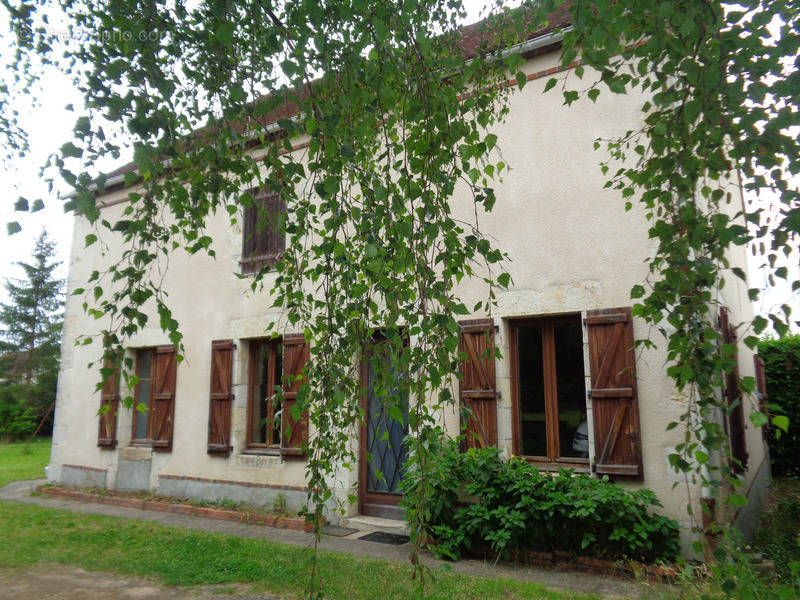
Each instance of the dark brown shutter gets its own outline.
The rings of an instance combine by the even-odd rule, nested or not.
[[[267,222],[265,231],[266,239],[266,256],[273,259],[278,257],[285,249],[285,237],[283,228],[281,223],[284,218],[285,210],[283,199],[280,193],[273,193],[267,195],[264,201],[267,218]]]
[[[460,400],[462,407],[468,408],[470,413],[462,424],[466,448],[481,448],[497,445],[497,404],[494,347],[494,329],[493,320],[489,318],[464,321],[460,322],[460,335],[459,352],[466,356],[461,363]]]
[[[764,360],[758,355],[754,354],[754,361],[756,385],[756,389],[759,395],[759,406],[762,413],[769,418],[768,401],[768,397],[766,381],[765,364]],[[770,429],[769,422],[761,427],[762,437],[766,440]]]
[[[632,315],[630,307],[609,309],[587,311],[587,322],[590,358],[591,391],[596,473],[639,478],[643,476],[639,417],[635,370],[635,359]]]
[[[99,417],[99,432],[97,446],[113,448],[117,446],[117,416],[119,401],[117,372],[113,361],[109,360],[105,362],[104,368],[110,368],[114,369],[114,373],[107,379],[101,391],[101,410],[110,407],[106,411],[101,413]]]
[[[303,334],[291,334],[283,336],[283,399],[281,407],[281,453],[290,456],[304,456],[304,451],[303,447],[308,438],[308,416],[307,412],[294,419],[291,408],[296,404],[299,390],[304,382],[300,378],[309,357],[309,348]]]
[[[232,386],[232,373],[234,345],[232,340],[212,341],[209,418],[207,453],[228,455],[231,450],[230,436],[231,426],[231,407],[233,399]]]
[[[272,264],[275,260],[285,249],[285,237],[281,221],[284,217],[285,211],[284,203],[280,193],[252,190],[248,191],[254,198],[252,206],[245,208],[243,217],[243,238],[241,262],[243,273],[255,273],[268,264]]]
[[[176,380],[177,352],[173,346],[161,346],[156,349],[154,370],[152,383],[153,389],[150,423],[152,446],[153,450],[171,450],[174,425],[175,394]]]
[[[746,468],[748,457],[746,449],[743,403],[744,400],[739,385],[738,349],[733,370],[725,376],[725,388],[726,402],[728,406],[728,433],[732,457],[740,464],[734,464],[734,472],[740,472]],[[737,336],[734,328],[730,321],[728,309],[722,307],[719,314],[721,335],[723,344],[737,344]]]

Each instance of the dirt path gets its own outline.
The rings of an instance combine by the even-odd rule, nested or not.
[[[249,591],[249,586],[235,585],[183,588],[171,588],[156,584],[143,579],[100,572],[91,572],[77,568],[54,564],[47,564],[25,569],[0,569],[0,598],[7,600],[208,600],[281,600],[274,596],[266,594],[255,594]]]

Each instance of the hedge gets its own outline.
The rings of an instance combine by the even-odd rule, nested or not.
[[[772,461],[773,477],[796,477],[800,476],[800,418],[800,335],[791,335],[776,339],[769,339],[759,342],[759,354],[764,361],[768,399],[772,412],[786,415],[789,419],[788,432],[778,435],[774,427],[767,435]]]

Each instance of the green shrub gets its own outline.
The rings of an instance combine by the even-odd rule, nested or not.
[[[410,523],[420,503],[429,525],[424,533],[433,552],[441,557],[456,560],[467,550],[488,547],[500,556],[507,556],[511,550],[563,551],[613,560],[625,557],[648,562],[675,557],[679,549],[678,525],[674,520],[652,513],[651,509],[661,505],[651,490],[629,491],[608,481],[564,469],[555,474],[541,472],[522,459],[503,460],[497,448],[473,449],[461,454],[457,442],[448,441],[439,445],[436,459],[425,482],[421,480],[416,458],[412,452],[408,461],[402,486],[404,507]],[[428,490],[427,501],[417,502],[424,482]]]
[[[789,427],[787,432],[778,436],[776,430],[770,431],[767,437],[770,451],[774,477],[800,477],[800,454],[797,450],[800,439],[800,335],[792,335],[777,339],[770,339],[759,342],[759,354],[764,361],[769,404],[774,406],[776,410],[789,418]]]
[[[38,423],[37,416],[31,402],[30,386],[25,386],[21,384],[0,386],[0,439],[18,439],[26,437],[33,433]]]

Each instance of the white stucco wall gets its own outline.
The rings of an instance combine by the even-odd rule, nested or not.
[[[648,275],[644,260],[652,251],[643,210],[636,206],[627,213],[618,192],[602,189],[605,179],[598,166],[605,154],[592,149],[595,138],[608,138],[639,126],[641,97],[602,93],[595,104],[585,99],[570,108],[564,107],[557,91],[541,95],[548,76],[533,80],[511,99],[509,122],[497,128],[498,146],[510,170],[497,187],[497,203],[491,214],[481,216],[481,230],[509,255],[513,288],[499,296],[493,317],[499,328],[495,341],[508,357],[508,318],[631,306],[630,289]],[[269,309],[269,299],[248,293],[248,284],[236,277],[242,233],[231,227],[223,214],[209,222],[207,234],[215,240],[216,260],[201,254],[190,257],[181,252],[171,252],[164,288],[184,334],[185,360],[177,369],[173,451],[151,454],[150,486],[156,487],[159,475],[179,475],[200,478],[294,486],[304,486],[303,461],[242,454],[246,423],[247,381],[247,339],[262,336],[269,321],[280,321],[281,314]],[[50,477],[59,480],[63,464],[108,469],[108,485],[115,485],[119,456],[148,455],[150,450],[130,451],[131,409],[119,411],[119,450],[97,448],[99,394],[93,390],[99,375],[86,365],[100,356],[99,344],[73,347],[77,335],[96,333],[101,327],[81,311],[82,298],[70,296],[67,300],[62,367],[58,394]],[[634,336],[660,342],[660,350],[639,351],[636,364],[644,471],[643,482],[624,485],[651,487],[664,504],[664,513],[686,523],[686,488],[672,483],[683,480],[668,467],[667,454],[681,439],[681,431],[665,432],[665,425],[679,416],[684,408],[665,375],[665,344],[641,322],[634,320]],[[234,372],[233,451],[229,458],[206,454],[211,340],[234,339],[237,343]],[[93,230],[83,218],[76,219],[68,288],[84,287],[90,272],[117,258],[120,243],[103,234],[106,251],[101,257],[98,244],[84,250],[83,238]],[[511,384],[507,357],[497,363],[499,445],[511,453]],[[724,293],[736,323],[752,314],[741,282],[731,281]],[[131,349],[169,343],[153,318],[152,326],[134,337],[128,344]],[[486,286],[477,279],[465,283],[457,290],[468,307],[486,296]],[[106,195],[103,217],[111,222],[121,217],[126,190]],[[765,452],[759,433],[749,426],[747,442],[752,464],[760,464]],[[534,74],[555,65],[554,53],[529,59],[523,70]],[[454,200],[455,215],[470,219],[474,210],[470,199],[462,189]],[[342,472],[341,497],[357,485],[357,473]],[[742,345],[741,374],[753,374],[750,353]],[[458,414],[452,409],[443,416],[449,431],[457,432]],[[735,252],[734,260],[744,266],[744,256]]]

